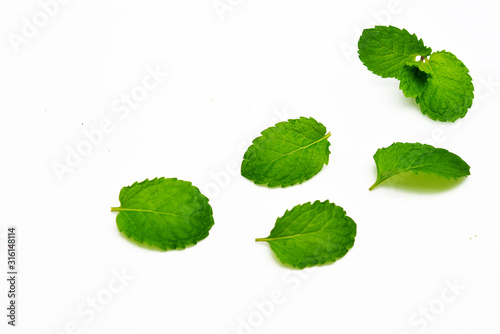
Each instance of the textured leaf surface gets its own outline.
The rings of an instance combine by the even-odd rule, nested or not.
[[[334,262],[345,255],[354,244],[356,233],[356,224],[346,213],[342,208],[332,203],[317,201],[313,204],[309,203],[295,206],[291,211],[287,210],[283,216],[277,219],[275,226],[267,238],[259,238],[255,241],[266,241],[282,263],[301,269],[307,267],[321,264]]]
[[[110,210],[119,212],[116,219],[119,231],[132,240],[154,246],[164,250],[181,249],[194,244],[207,237],[210,229],[214,223],[212,209],[206,197],[195,187],[189,182],[171,178],[158,178],[160,179],[146,180],[121,189],[119,197],[121,206]]]
[[[245,153],[241,168],[241,175],[257,184],[265,184],[269,187],[281,186],[285,187],[304,182],[320,172],[324,164],[328,164],[330,151],[328,138],[331,133],[327,134],[325,126],[313,119],[301,117],[300,119],[292,119],[285,122],[281,122],[263,131],[261,136],[254,139],[252,144]]]
[[[455,179],[470,175],[470,168],[468,164],[455,154],[441,148],[436,148],[432,146],[418,143],[395,143],[388,147],[379,149],[375,154],[374,158],[377,168],[377,181],[370,187],[370,191],[381,183],[395,175],[403,173],[412,172],[416,174],[421,173],[431,174],[450,179]]]
[[[425,91],[426,85],[428,79],[428,75],[426,72],[422,71],[416,66],[411,66],[407,65],[402,68],[399,76],[400,84],[399,88],[401,89],[406,97],[415,98],[421,95]]]
[[[360,60],[374,73],[383,77],[392,77],[400,80],[400,88],[406,97],[415,98],[422,112],[434,120],[453,122],[465,116],[472,104],[474,87],[467,67],[450,52],[442,51],[431,53],[431,49],[424,46],[423,42],[417,38],[415,34],[411,35],[408,31],[391,26],[376,26],[375,28],[365,29],[358,43],[358,51]]]
[[[431,49],[425,46],[422,40],[419,40],[415,34],[410,34],[407,30],[398,28],[391,26],[376,26],[376,27],[364,30],[358,42],[358,48],[359,58],[370,71],[385,78],[389,77],[398,78],[402,68],[410,61],[414,61],[417,56],[424,57],[430,55]]]
[[[472,79],[466,66],[450,52],[440,51],[432,54],[427,61],[419,62],[419,68],[430,75],[426,83],[424,91],[416,98],[416,102],[420,104],[422,112],[435,120],[444,121],[454,121],[465,116],[472,103],[474,97]]]

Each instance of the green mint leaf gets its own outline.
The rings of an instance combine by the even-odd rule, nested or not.
[[[399,87],[403,92],[406,97],[415,98],[421,95],[425,91],[426,85],[428,79],[428,75],[426,72],[422,71],[416,66],[405,65],[401,70],[399,75],[400,85]]]
[[[287,210],[283,216],[277,219],[275,226],[267,238],[259,238],[255,240],[268,242],[271,248],[281,262],[300,269],[316,265],[334,262],[345,255],[354,244],[356,233],[356,224],[346,213],[342,208],[332,203],[317,201],[313,204],[307,203],[295,206],[291,211]]]
[[[130,186],[122,188],[119,195],[121,206],[112,208],[111,211],[119,212],[116,219],[119,231],[132,240],[165,250],[182,249],[190,245],[194,245],[199,241],[207,237],[210,230],[214,223],[212,209],[206,197],[194,186],[190,182],[179,180],[175,178],[156,178],[152,180],[147,179],[141,183],[137,182]]]
[[[328,140],[330,133],[326,134],[326,127],[312,118],[301,117],[300,119],[291,119],[285,122],[281,122],[263,131],[261,136],[254,139],[252,144],[245,153],[241,168],[241,175],[257,184],[264,184],[270,187],[280,186],[285,187],[304,182],[320,172],[324,165],[328,164],[330,152],[329,148],[330,144]]]
[[[432,53],[429,59],[425,59],[418,65],[421,71],[428,73],[429,77],[425,86],[425,90],[415,99],[420,106],[422,112],[435,120],[453,122],[460,118],[464,117],[471,106],[474,97],[472,79],[466,66],[450,52],[442,51]]]
[[[416,174],[423,173],[435,175],[449,179],[455,179],[470,175],[470,168],[468,164],[455,154],[441,148],[436,148],[429,145],[417,143],[401,143],[397,142],[386,148],[378,149],[374,156],[377,169],[377,181],[369,188],[371,190],[386,180],[396,175],[404,173],[411,172]]]
[[[368,69],[374,73],[385,78],[389,77],[398,78],[401,70],[408,62],[415,61],[417,56],[424,57],[430,55],[432,50],[424,45],[423,41],[418,39],[415,34],[410,34],[407,30],[398,28],[391,26],[376,26],[376,27],[364,30],[358,42],[358,50],[359,58]]]
[[[415,34],[411,35],[408,31],[391,26],[376,26],[375,28],[365,29],[362,34],[358,43],[358,49],[359,57],[366,67],[374,73],[383,77],[392,77],[400,80],[400,88],[406,97],[415,98],[421,109],[422,113],[427,115],[434,120],[453,122],[465,116],[472,104],[474,87],[467,67],[450,52],[442,51],[431,53],[431,49],[424,46],[423,42],[417,38]]]

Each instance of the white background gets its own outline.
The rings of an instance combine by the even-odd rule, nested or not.
[[[173,333],[472,333],[500,333],[500,216],[498,212],[499,74],[498,62],[500,25],[494,1],[289,1],[131,1],[63,1],[47,21],[39,1],[3,1],[0,6],[1,46],[1,172],[0,267],[6,273],[6,226],[18,225],[19,269],[18,328],[6,326],[6,279],[0,282],[1,332],[16,333],[123,333],[146,334]],[[363,28],[391,24],[416,34],[435,51],[446,49],[454,53],[469,69],[475,85],[475,104],[464,119],[453,124],[436,122],[421,113],[414,101],[403,97],[396,80],[380,78],[366,69],[356,56],[357,41]],[[163,252],[148,250],[131,243],[118,232],[111,206],[118,206],[119,189],[136,181],[163,176],[189,180],[210,198],[216,220],[208,238],[187,250]],[[276,122],[301,116],[314,117],[332,132],[330,164],[305,184],[279,190],[260,187],[240,176],[238,171],[244,150],[261,131]],[[253,238],[267,236],[277,218],[297,204],[327,199],[343,207],[359,226],[354,248],[339,262],[312,270],[298,271],[281,266],[266,243],[256,244]],[[372,154],[396,141],[429,143],[460,155],[471,167],[471,176],[464,181],[432,188],[419,186],[419,179],[388,182],[369,192],[376,175]],[[66,164],[67,155],[87,140],[83,132],[95,132],[106,118],[112,128],[91,146],[92,151],[58,179],[53,166]],[[117,111],[122,95],[138,92],[150,69],[169,73],[134,109]],[[114,278],[123,271],[128,276],[123,284]],[[219,13],[213,4],[226,5]],[[38,24],[30,31],[27,21]]]

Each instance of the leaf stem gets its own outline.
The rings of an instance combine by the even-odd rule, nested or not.
[[[267,241],[267,238],[256,238],[255,241],[258,242],[262,242]]]
[[[385,180],[379,181],[378,179],[369,189],[369,191],[373,190],[374,188],[378,186],[378,185],[384,181]]]
[[[111,212],[121,211],[119,210],[122,208],[118,207],[111,207]]]

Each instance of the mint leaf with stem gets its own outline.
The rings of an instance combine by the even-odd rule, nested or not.
[[[317,201],[312,204],[309,202],[295,207],[276,220],[275,226],[267,238],[256,238],[256,242],[268,242],[272,250],[281,262],[299,269],[312,266],[333,262],[342,257],[353,247],[356,234],[356,224],[346,213],[342,208],[328,201]]]
[[[321,171],[323,165],[327,165],[329,160],[329,141],[330,133],[326,132],[326,127],[312,118],[301,117],[300,119],[291,119],[285,122],[281,122],[263,131],[260,136],[253,140],[253,144],[248,148],[244,155],[241,167],[241,175],[257,184],[267,185],[269,187],[286,187],[301,183],[308,180]]]
[[[430,145],[415,143],[405,143],[397,142],[386,148],[378,149],[374,156],[377,169],[377,177],[376,181],[369,189],[370,191],[386,180],[396,175],[410,172],[415,174],[422,173],[434,175],[448,179],[456,179],[470,175],[470,168],[468,164],[457,155],[441,148],[436,148]]]
[[[111,212],[118,212],[116,219],[118,229],[128,238],[140,243],[146,244],[164,250],[181,249],[194,244],[207,237],[210,230],[214,223],[212,208],[209,204],[207,198],[194,186],[190,182],[179,180],[175,178],[156,178],[152,180],[146,180],[121,189],[119,196],[121,206],[111,208]]]
[[[431,53],[431,49],[424,46],[422,40],[417,38],[415,34],[411,35],[407,30],[389,26],[376,26],[376,27],[364,30],[358,43],[359,58],[370,71],[385,78],[390,77],[400,80],[400,88],[406,97],[415,98],[423,114],[428,115],[431,119],[446,122],[452,122],[464,117],[472,105],[474,87],[467,67],[452,53],[445,51]]]

